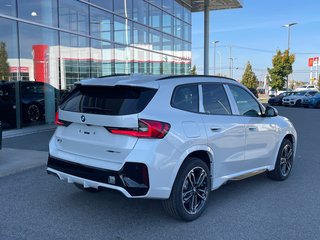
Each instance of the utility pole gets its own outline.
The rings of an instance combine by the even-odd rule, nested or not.
[[[214,41],[212,42],[214,45],[214,62],[213,71],[213,75],[215,75],[216,65],[216,44],[220,42],[218,41]]]
[[[232,57],[232,46],[229,46],[229,77],[232,78],[232,60],[233,62]]]
[[[290,34],[291,26],[298,24],[296,23],[288,23],[288,24],[281,26],[283,27],[287,27],[288,29],[288,48],[287,46],[288,53],[289,58],[290,56]],[[289,75],[287,75],[286,91],[288,91]]]

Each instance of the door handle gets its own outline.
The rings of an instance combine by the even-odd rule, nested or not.
[[[248,127],[248,130],[251,131],[256,131],[257,129],[257,127]]]
[[[212,133],[213,132],[217,132],[221,131],[221,128],[211,128]]]

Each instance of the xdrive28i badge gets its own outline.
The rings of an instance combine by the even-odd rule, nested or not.
[[[81,121],[84,122],[85,122],[86,119],[84,115],[81,115]]]

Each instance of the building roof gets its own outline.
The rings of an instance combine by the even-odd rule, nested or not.
[[[242,8],[243,6],[243,0],[209,0],[209,9],[212,10],[219,10],[237,8]],[[204,11],[204,4],[205,0],[192,0],[191,6],[192,6],[191,12],[197,12]]]

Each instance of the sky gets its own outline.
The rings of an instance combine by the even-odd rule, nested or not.
[[[256,75],[261,82],[267,74],[267,68],[272,67],[272,58],[278,50],[285,51],[288,46],[288,28],[282,27],[283,25],[294,22],[298,24],[291,27],[290,42],[290,53],[295,54],[296,58],[290,78],[298,81],[309,82],[310,76],[310,69],[308,66],[308,58],[313,57],[320,56],[320,0],[243,0],[244,4],[243,8],[239,9],[211,11],[210,16],[210,46],[209,73],[213,75],[214,57],[213,59],[214,52],[213,41],[220,41],[216,45],[216,74],[222,73],[222,75],[229,76],[230,56],[230,46],[231,48],[231,57],[233,60],[233,77],[240,80],[243,74],[246,65],[249,60]],[[203,74],[203,48],[204,44],[203,35],[203,13],[192,13],[192,64],[196,65],[198,74]]]

